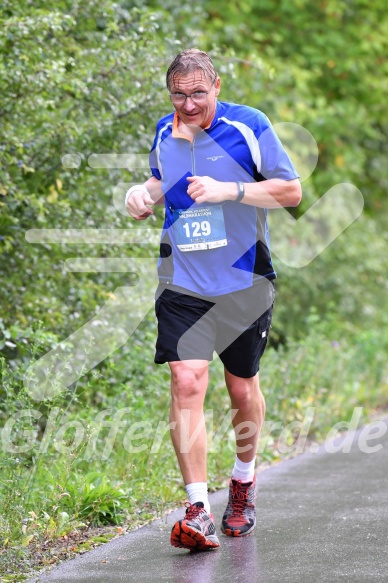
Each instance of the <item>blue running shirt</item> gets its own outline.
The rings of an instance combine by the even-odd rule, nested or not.
[[[155,140],[150,155],[151,172],[162,184],[165,200],[166,213],[160,249],[158,272],[160,282],[166,285],[177,286],[205,296],[215,296],[248,288],[261,278],[275,279],[276,275],[271,260],[266,209],[229,201],[222,203],[221,209],[209,209],[213,203],[196,204],[187,194],[188,176],[208,176],[222,182],[255,182],[273,178],[288,180],[299,178],[297,173],[267,117],[260,111],[247,106],[217,101],[216,111],[211,125],[191,139],[178,131],[177,114],[172,113],[162,118],[157,124]],[[216,247],[209,244],[206,249],[183,251],[191,246],[182,244],[184,235],[193,235],[193,229],[204,235],[204,240],[211,239],[210,230],[218,231],[213,237]],[[182,223],[178,230],[174,222],[178,220]],[[220,218],[223,213],[224,227]],[[194,223],[196,216],[200,218]]]

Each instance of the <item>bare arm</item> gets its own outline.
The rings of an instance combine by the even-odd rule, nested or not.
[[[149,193],[155,204],[164,204],[164,194],[161,185],[161,181],[153,176],[146,181],[144,185],[148,189]]]
[[[164,200],[164,195],[161,186],[161,181],[152,176],[142,185],[139,185],[138,191],[134,186],[126,204],[126,209],[130,216],[136,220],[144,220],[154,213],[153,212],[151,207],[155,204],[163,204]],[[148,192],[144,191],[144,187],[146,188]]]
[[[287,180],[274,178],[260,182],[248,183],[244,183],[245,194],[240,203],[263,208],[293,207],[298,206],[302,197],[302,191],[299,179]],[[234,201],[238,193],[237,183],[233,182],[220,182],[206,176],[202,177],[195,176],[187,178],[190,183],[187,192],[194,201],[199,204],[207,202],[222,202],[228,200]]]

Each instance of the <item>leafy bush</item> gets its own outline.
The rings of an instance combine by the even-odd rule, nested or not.
[[[138,168],[94,168],[88,157],[95,153],[147,154],[157,118],[171,109],[164,85],[164,71],[173,56],[184,46],[217,42],[212,51],[223,81],[222,99],[244,102],[264,110],[273,121],[293,121],[309,129],[317,141],[320,157],[316,171],[304,184],[304,203],[292,212],[298,217],[335,182],[354,182],[364,193],[367,211],[305,269],[292,269],[274,258],[279,275],[273,325],[260,376],[267,405],[267,422],[279,423],[261,446],[258,462],[282,458],[279,445],[283,426],[303,419],[308,408],[314,409],[308,438],[323,440],[334,422],[349,420],[355,407],[363,407],[363,420],[376,408],[387,406],[387,290],[386,221],[383,213],[386,182],[386,127],[385,88],[373,71],[386,69],[387,17],[382,1],[366,8],[364,3],[302,3],[296,12],[287,1],[273,9],[271,2],[220,5],[210,2],[179,6],[171,2],[93,1],[78,3],[62,0],[49,8],[47,2],[3,1],[0,11],[0,77],[2,136],[0,146],[0,244],[2,279],[0,337],[2,449],[0,453],[0,537],[2,570],[26,572],[34,562],[34,545],[64,536],[72,530],[105,523],[137,525],[159,516],[186,496],[168,433],[169,369],[153,365],[155,323],[152,310],[126,344],[66,388],[56,372],[49,380],[62,389],[51,399],[34,400],[23,381],[28,368],[91,319],[97,319],[118,288],[137,284],[131,273],[68,272],[63,263],[70,258],[148,258],[156,255],[156,248],[145,240],[143,245],[75,244],[72,240],[29,242],[25,234],[32,229],[131,229],[136,225],[123,213],[121,188],[144,179],[149,172]],[[228,423],[230,406],[219,360],[211,364],[211,379],[206,401],[209,436],[209,487],[215,489],[227,483],[234,458],[232,428]],[[159,209],[149,226],[160,227],[163,215]],[[292,449],[298,430],[288,433],[286,443]],[[294,33],[302,28],[309,31],[308,42]]]

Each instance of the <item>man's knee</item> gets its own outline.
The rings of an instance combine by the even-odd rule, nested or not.
[[[238,409],[242,413],[246,413],[257,407],[264,408],[265,404],[263,396],[261,393],[257,377],[253,377],[246,379],[231,376],[230,374],[227,382],[228,390],[234,407]]]
[[[208,376],[208,363],[205,361],[190,361],[186,364],[184,361],[178,362],[169,363],[171,374],[171,391],[172,397],[181,407],[185,407],[190,401],[197,400],[202,402],[206,392]]]

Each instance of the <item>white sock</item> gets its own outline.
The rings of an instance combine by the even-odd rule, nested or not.
[[[186,490],[189,497],[190,504],[194,504],[197,502],[203,502],[205,510],[209,513],[210,511],[210,506],[208,498],[207,482],[197,482],[195,483],[191,483],[186,485]]]
[[[255,458],[251,461],[246,463],[241,460],[236,456],[234,467],[232,473],[232,478],[239,480],[243,482],[248,482],[252,481],[254,477],[255,463]]]

